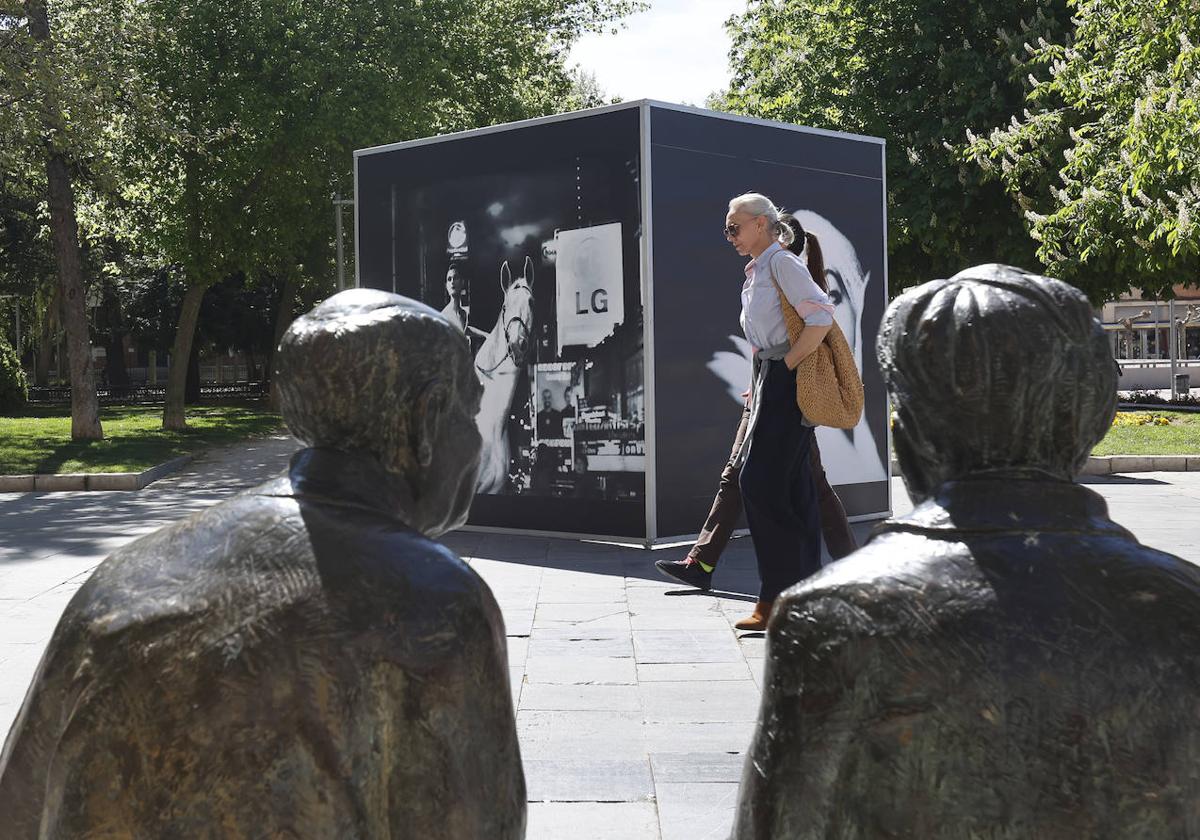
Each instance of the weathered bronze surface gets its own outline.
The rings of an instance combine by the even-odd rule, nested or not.
[[[465,520],[474,485],[480,445],[473,418],[480,398],[466,339],[440,315],[413,301],[383,292],[352,290],[331,298],[291,326],[278,353],[283,412],[291,430],[309,446],[295,454],[287,474],[130,544],[108,558],[69,603],[0,757],[0,836],[7,838],[520,838],[524,833],[525,801],[500,612],[486,584],[457,557],[432,538]]]
[[[1114,417],[1116,373],[1107,342],[1083,295],[1063,283],[992,264],[906,292],[888,308],[878,352],[897,411],[894,445],[916,507],[911,515],[883,523],[863,549],[784,593],[771,619],[762,709],[743,780],[735,838],[911,838],[915,839],[1200,838],[1200,572],[1182,559],[1144,547],[1109,518],[1102,498],[1071,480]]]

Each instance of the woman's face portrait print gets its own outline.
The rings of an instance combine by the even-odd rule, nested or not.
[[[802,210],[793,213],[806,231],[815,235],[819,240],[825,263],[825,272],[831,298],[835,305],[835,317],[854,353],[857,366],[862,370],[862,347],[861,324],[866,289],[870,278],[869,273],[864,273],[855,249],[849,240],[823,216],[811,211]]]

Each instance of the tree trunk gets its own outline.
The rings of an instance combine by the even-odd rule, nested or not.
[[[288,272],[285,277],[280,295],[275,322],[273,341],[268,354],[265,375],[270,383],[270,404],[273,409],[278,410],[280,403],[278,391],[273,374],[273,360],[274,354],[284,334],[294,319],[293,309],[295,305],[298,286],[293,272]]]
[[[50,153],[47,160],[47,170],[52,229],[61,290],[70,376],[72,416],[72,440],[103,439],[100,417],[86,313],[85,289],[83,285],[73,193],[65,161],[60,154]]]
[[[196,405],[200,402],[201,390],[200,359],[199,347],[193,342],[188,362],[184,401],[186,406]]]
[[[168,372],[163,423],[163,429],[180,430],[187,428],[184,401],[188,364],[203,297],[207,289],[206,285],[192,283],[188,287],[183,300],[171,354],[171,362]]]
[[[65,157],[54,145],[54,138],[61,131],[59,108],[52,86],[46,90],[43,115],[49,205],[63,316],[66,330],[70,372],[72,419],[72,440],[103,439],[89,339],[77,220],[72,186]],[[44,0],[25,0],[30,35],[42,45],[43,54],[49,51],[50,34],[47,9]]]

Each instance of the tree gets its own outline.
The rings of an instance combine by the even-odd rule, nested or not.
[[[24,100],[26,105],[36,107],[38,119],[21,127],[37,138],[42,149],[51,230],[60,291],[59,299],[66,330],[70,372],[73,440],[103,438],[100,421],[86,311],[85,289],[75,199],[68,159],[70,136],[68,117],[70,100],[62,95],[61,85],[65,69],[58,60],[61,53],[52,41],[49,16],[45,0],[24,0],[26,38],[22,40],[19,26],[8,28],[3,31],[14,48],[5,66],[10,107]],[[24,58],[25,84],[18,84],[13,73],[20,58]]]
[[[1171,297],[1171,285],[1200,283],[1200,62],[1200,7],[1195,0],[1072,0],[1075,27],[1071,38],[1028,43],[1020,71],[1028,81],[1025,114],[973,141],[965,156],[999,181],[1020,203],[1040,257],[1051,272],[1080,286],[1096,301],[1110,299],[1134,286],[1154,295]]]
[[[54,267],[54,255],[38,207],[44,195],[44,168],[39,182],[32,183],[17,174],[25,168],[25,162],[11,167],[12,158],[6,159],[5,150],[0,147],[0,157],[6,177],[0,178],[0,295],[14,295],[14,305],[20,307],[22,321],[29,327],[23,331],[21,346],[13,348],[22,359],[30,345],[35,349],[36,385],[47,385],[43,362],[48,362],[49,356],[43,334],[52,315],[56,317],[48,303],[57,278]]]
[[[279,312],[289,313],[304,282],[328,277],[332,236],[329,195],[333,189],[349,194],[350,152],[354,148],[541,113],[572,89],[563,63],[566,47],[583,29],[608,22],[630,5],[618,0],[513,0],[487,3],[459,0],[336,2],[298,6],[283,0],[234,0],[220,5],[190,0],[144,0],[123,6],[132,40],[128,113],[124,115],[125,223],[167,264],[179,266],[186,283],[172,353],[163,426],[178,429],[185,424],[182,386],[205,290],[229,274],[278,278],[284,283]]]
[[[764,118],[882,137],[887,141],[887,173],[890,282],[894,290],[980,262],[1003,261],[1035,267],[1034,250],[1014,200],[961,156],[967,130],[984,131],[1013,114],[1023,102],[1023,89],[1014,75],[1013,55],[1023,41],[1060,32],[1067,22],[1065,0],[1015,0],[1011,3],[955,2],[948,0],[779,0],[751,4],[746,13],[730,20],[732,77],[730,90],[710,100],[715,107]]]
[[[559,103],[560,110],[569,111],[588,109],[620,102],[619,98],[607,96],[597,80],[594,73],[579,68],[575,68],[568,72],[571,84],[571,90]]]

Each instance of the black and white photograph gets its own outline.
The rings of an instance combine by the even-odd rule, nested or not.
[[[460,326],[469,340],[483,394],[477,425],[483,442],[477,496],[642,503],[646,485],[641,273],[640,162],[636,119],[629,132],[611,134],[606,143],[569,144],[531,127],[525,146],[500,133],[360,155],[360,213],[373,193],[382,224],[361,226],[359,245],[365,283],[419,298]],[[362,175],[372,169],[372,186],[364,191]]]

